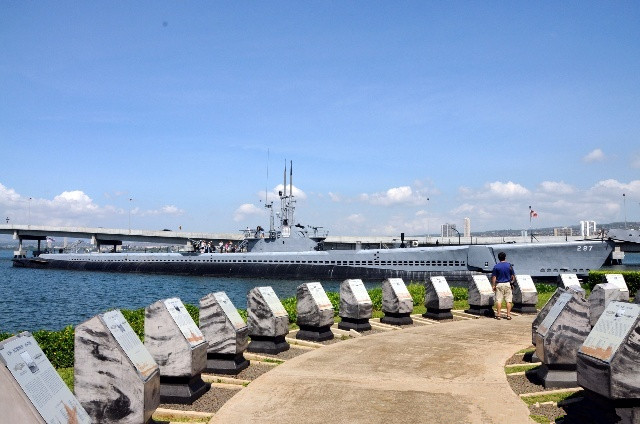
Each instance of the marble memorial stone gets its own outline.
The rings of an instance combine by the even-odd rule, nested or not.
[[[536,306],[538,299],[538,294],[532,279],[530,275],[516,275],[516,279],[513,291],[513,306],[512,311],[524,314],[537,314]]]
[[[297,339],[316,341],[323,341],[335,338],[330,328],[334,322],[334,310],[330,301],[320,282],[312,282],[299,285],[296,292],[297,300],[297,323],[300,329],[296,334]]]
[[[383,299],[382,304],[382,308],[384,315],[380,320],[381,323],[393,325],[409,325],[414,323],[410,315],[413,310],[413,300],[404,282],[401,278],[388,278],[383,281],[382,286],[382,293]]]
[[[492,288],[491,284],[487,275],[470,275],[468,278],[468,302],[471,307],[464,312],[470,314],[491,317],[495,317],[495,312],[493,308],[495,303],[495,294]]]
[[[77,326],[75,330],[74,355],[74,389],[77,398],[95,423],[127,423],[135,424],[152,422],[152,415],[160,403],[160,375],[159,368],[155,361],[119,310],[113,310],[94,317]]]
[[[422,316],[426,318],[437,320],[453,319],[453,315],[451,311],[453,307],[453,295],[447,282],[444,276],[431,276],[425,283],[425,303],[426,311]]]
[[[24,332],[0,342],[0,422],[7,423],[33,424],[56,423],[68,423],[87,424],[91,423],[90,417],[77,399],[71,392],[30,333]]]
[[[576,274],[560,274],[558,281],[558,286],[564,288],[570,288],[575,291],[581,293],[585,298],[585,290],[581,287],[580,282]]]
[[[144,345],[159,366],[161,379],[160,397],[161,403],[172,403],[191,404],[209,390],[210,385],[202,380],[201,373],[205,370],[208,344],[202,333],[179,298],[171,298],[160,300],[147,307],[145,311],[145,338]]]
[[[537,329],[540,324],[546,317],[553,306],[556,302],[559,296],[567,291],[566,289],[559,287],[552,295],[542,308],[534,319],[532,323],[532,343],[535,347],[536,341],[536,333]]]
[[[584,388],[588,399],[592,400],[600,405],[603,413],[607,411],[615,413],[622,423],[640,423],[640,352],[640,305],[617,301],[610,301],[578,352],[577,361],[578,384]]]
[[[199,316],[200,328],[208,343],[206,372],[235,375],[249,366],[250,362],[244,358],[243,354],[248,345],[248,327],[224,291],[209,294],[200,299],[200,312]]]
[[[557,297],[555,302],[537,328],[536,333],[536,355],[542,364],[538,369],[538,376],[542,381],[545,388],[556,388],[575,387],[577,383],[576,366],[576,358],[578,350],[590,332],[589,313],[588,302],[577,292],[570,290],[566,290]]]
[[[590,311],[590,317],[591,325],[594,326],[607,305],[612,301],[622,301],[627,302],[629,299],[629,292],[623,277],[621,274],[606,274],[603,278],[603,283],[597,284],[593,289],[589,297]]]
[[[366,331],[371,330],[371,325],[368,320],[372,317],[373,306],[369,295],[361,279],[347,279],[342,282],[340,286],[340,298],[339,315],[342,321],[338,324],[338,328],[345,330]]]
[[[249,337],[252,339],[247,348],[248,352],[275,354],[288,350],[290,347],[285,338],[289,330],[288,326],[289,322],[288,314],[272,288],[268,287],[257,287],[250,290],[247,296],[247,324],[249,328]]]

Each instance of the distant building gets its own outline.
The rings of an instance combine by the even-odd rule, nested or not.
[[[573,234],[572,235],[573,232],[571,227],[563,227],[561,228],[554,228],[553,231],[554,236],[572,236]]]
[[[594,221],[580,221],[580,235],[584,237],[586,237],[597,234],[596,233],[596,222]]]
[[[457,236],[456,228],[455,224],[446,223],[441,225],[441,237],[450,237]]]
[[[463,236],[466,237],[470,237],[471,235],[471,225],[470,218],[466,217],[464,219],[464,229]]]

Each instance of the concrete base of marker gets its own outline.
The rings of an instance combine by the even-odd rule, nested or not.
[[[211,388],[211,383],[205,383],[201,377],[201,373],[191,377],[174,377],[160,376],[160,402],[167,404],[191,404],[207,392]]]
[[[338,328],[342,330],[348,331],[352,329],[359,332],[364,331],[368,331],[372,328],[368,318],[358,319],[343,317],[341,317],[341,322],[338,323]]]
[[[207,363],[205,371],[209,373],[228,375],[235,375],[250,366],[250,361],[244,358],[243,353],[235,354],[229,354],[207,353]]]
[[[286,342],[284,335],[280,336],[273,337],[265,336],[250,336],[251,340],[247,348],[248,352],[256,353],[277,354],[289,350],[290,346],[288,342]]]
[[[495,312],[492,305],[487,305],[483,306],[479,305],[470,305],[470,308],[466,310],[463,311],[468,314],[487,317],[491,318],[495,317]]]
[[[537,370],[537,377],[542,383],[545,389],[554,388],[566,388],[577,387],[577,374],[575,365],[561,365],[550,366],[543,363]]]
[[[514,304],[511,311],[522,314],[537,314],[538,312],[536,305],[529,304],[515,303]]]
[[[300,326],[300,330],[296,334],[296,339],[311,341],[319,342],[333,339],[334,335],[331,330],[331,325],[327,326],[319,327],[304,326]]]
[[[380,320],[381,323],[391,325],[409,325],[413,324],[413,320],[410,316],[410,312],[408,313],[395,313],[385,312],[385,314]]]
[[[640,423],[640,399],[627,399],[613,400],[605,397],[588,389],[584,389],[583,395],[584,399],[582,402],[574,403],[575,407],[566,407],[567,414],[563,422],[570,424],[598,423],[599,424],[635,424]]]
[[[453,315],[450,309],[445,309],[427,308],[426,312],[422,316],[422,317],[431,319],[436,320],[444,320],[453,319]]]
[[[540,360],[537,355],[535,351],[533,352],[532,353],[530,362],[540,362]]]

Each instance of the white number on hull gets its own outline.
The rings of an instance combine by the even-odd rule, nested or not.
[[[592,250],[593,246],[589,245],[585,245],[583,246],[579,246],[577,247],[577,251],[581,251],[585,252],[590,251]]]

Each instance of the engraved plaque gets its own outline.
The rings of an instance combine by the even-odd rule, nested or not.
[[[620,274],[605,274],[605,278],[607,283],[617,288],[621,291],[627,291],[628,293],[628,288],[625,281],[623,276]]]
[[[545,318],[536,330],[540,335],[545,336],[550,328],[558,317],[564,308],[567,303],[572,299],[573,295],[570,293],[562,293],[558,298],[550,310]]]
[[[484,294],[493,294],[493,290],[491,286],[491,284],[487,276],[485,275],[473,275],[472,277],[475,283],[479,293]]]
[[[145,382],[148,380],[158,368],[158,366],[155,361],[119,310],[114,310],[100,315],[98,315],[112,334]]]
[[[349,279],[348,283],[354,296],[358,303],[372,303],[370,297],[362,280],[358,279]]]
[[[45,422],[52,424],[65,423],[91,423],[91,419],[80,403],[70,391],[30,333],[24,332],[0,343],[0,362],[8,369]]]
[[[412,298],[406,287],[406,286],[401,278],[389,278],[388,280],[392,289],[396,295],[399,300],[412,300]]]
[[[536,288],[530,275],[518,275],[516,276],[517,282],[521,292],[537,292]]]
[[[182,302],[179,298],[170,298],[163,301],[166,307],[173,320],[176,324],[185,338],[189,343],[191,347],[193,347],[205,342],[204,336],[193,320]]]
[[[232,325],[236,330],[246,326],[246,324],[233,304],[224,291],[220,291],[213,294],[213,295]]]
[[[441,276],[434,276],[436,277],[431,277],[430,280],[435,290],[438,295],[446,295],[444,296],[451,295],[452,297],[452,293],[448,284],[446,281],[445,277]]]
[[[319,282],[313,282],[306,285],[313,299],[320,310],[332,309],[332,305],[322,286]]]
[[[611,301],[602,314],[579,350],[579,352],[603,361],[609,363],[620,346],[634,326],[640,314],[640,305],[615,301]]]
[[[561,274],[560,276],[562,283],[563,284],[565,288],[572,287],[574,287],[581,288],[579,279],[578,278],[576,274]]]
[[[273,289],[269,286],[265,287],[257,287],[264,300],[267,304],[271,311],[275,317],[288,316],[286,311],[280,301]]]

